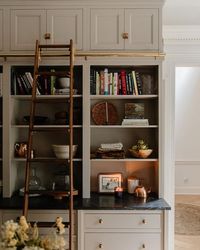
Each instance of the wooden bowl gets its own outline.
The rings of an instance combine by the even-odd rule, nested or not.
[[[140,150],[129,149],[129,151],[133,157],[140,158],[144,159],[149,157],[153,151],[152,149]]]

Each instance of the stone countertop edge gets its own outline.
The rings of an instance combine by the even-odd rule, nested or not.
[[[169,204],[165,200],[161,198],[149,197],[147,199],[134,197],[133,195],[126,194],[121,198],[117,198],[113,195],[91,194],[91,198],[86,198],[74,197],[74,209],[77,210],[170,210],[171,208]],[[64,198],[60,200],[57,200],[52,197],[41,196],[39,197],[33,197],[29,198],[29,209],[38,210],[48,209],[51,210],[61,210],[68,209],[69,202],[69,198]],[[23,197],[14,196],[10,198],[0,198],[0,210],[7,209],[23,209]]]

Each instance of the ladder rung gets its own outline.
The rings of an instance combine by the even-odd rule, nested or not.
[[[61,77],[66,77],[70,78],[69,73],[70,72],[63,71],[59,72],[61,71],[54,72],[44,71],[40,71],[35,74],[38,76],[61,76],[59,77],[63,76]]]
[[[45,132],[54,131],[58,131],[62,132],[70,129],[68,128],[70,127],[48,127],[50,128],[44,127],[45,128],[40,127],[36,128],[38,127],[34,127],[34,128],[30,130],[33,132],[37,132],[41,131]]]
[[[40,227],[38,228],[42,227],[45,228],[43,227],[47,228],[51,227],[55,227],[55,222],[36,222],[38,227]],[[70,223],[68,222],[62,222],[65,226],[67,229],[70,225]],[[35,222],[28,222],[32,224],[30,225],[34,225]]]
[[[39,48],[70,48],[70,45],[60,44],[56,44],[52,45],[39,45]]]

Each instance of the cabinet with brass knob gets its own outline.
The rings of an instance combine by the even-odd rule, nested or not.
[[[119,210],[115,211],[111,210],[80,210],[78,217],[78,228],[80,228],[78,239],[78,250],[94,250],[98,249],[113,250],[122,250],[126,245],[126,250],[140,250],[144,249],[153,250],[163,250],[163,240],[162,236],[163,232],[163,221],[164,217],[162,211],[142,211],[134,210],[136,211]]]
[[[73,39],[76,49],[82,49],[82,42],[83,25],[82,21],[83,15],[83,8],[76,8],[69,9],[63,6],[62,8],[58,9],[48,9],[44,8],[38,9],[27,9],[22,6],[18,7],[20,6],[11,9],[11,30],[10,35],[11,51],[34,51],[35,47],[35,41],[39,40],[41,44],[64,44],[69,43],[70,39]]]
[[[130,50],[142,51],[146,50],[151,51],[159,51],[159,8],[128,8],[130,9],[122,8],[114,8],[110,9],[100,8],[92,8],[91,11],[91,50],[106,50],[110,49],[115,50]]]

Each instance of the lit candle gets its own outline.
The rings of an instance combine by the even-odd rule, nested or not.
[[[121,187],[117,187],[114,189],[115,197],[118,198],[122,198],[123,194],[123,188]]]

